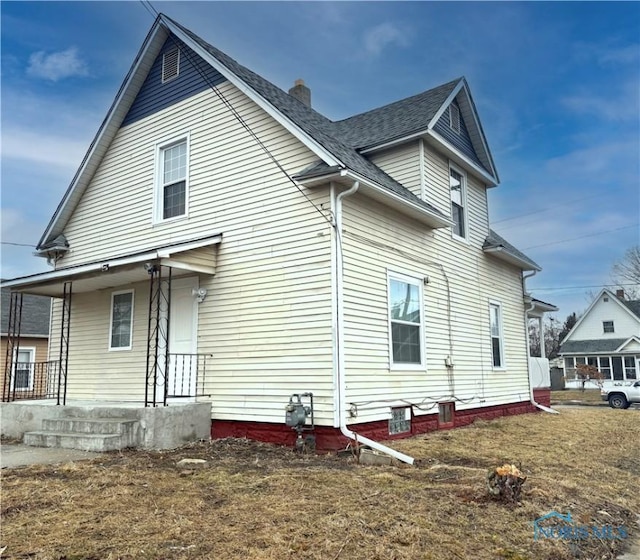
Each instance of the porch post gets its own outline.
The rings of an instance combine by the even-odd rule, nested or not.
[[[538,317],[538,322],[540,337],[540,357],[542,358],[546,358],[546,354],[545,343],[543,325],[543,316],[539,316],[541,317]]]
[[[21,324],[23,298],[23,294],[18,292],[11,292],[10,296],[9,311],[7,330],[7,343],[5,357],[5,368],[4,383],[2,399],[3,402],[9,402],[15,399],[15,394],[16,390],[15,383],[15,362],[17,362],[17,353],[20,344]]]
[[[148,333],[146,367],[145,406],[157,406],[159,402],[166,405],[168,390],[168,378],[167,374],[169,362],[168,347],[168,339],[170,302],[171,268],[167,280],[162,278],[162,266],[153,264],[148,266],[148,272],[150,277],[149,288],[149,298]],[[162,395],[158,394],[158,388],[162,388]]]
[[[71,309],[72,287],[72,281],[64,282],[60,332],[59,360],[58,367],[57,405],[61,404],[66,405],[67,382],[69,346],[70,323]]]

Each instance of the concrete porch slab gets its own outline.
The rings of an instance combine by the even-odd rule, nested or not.
[[[0,423],[2,435],[13,439],[22,440],[25,432],[41,431],[44,420],[59,419],[102,419],[117,418],[137,421],[138,431],[136,439],[139,447],[146,449],[172,449],[194,441],[210,439],[211,427],[211,402],[173,404],[165,407],[144,407],[143,403],[87,401],[68,402],[66,406],[56,406],[54,401],[22,401],[20,402],[0,403]]]

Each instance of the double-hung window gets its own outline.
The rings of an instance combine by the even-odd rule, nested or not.
[[[188,137],[183,137],[172,142],[158,145],[157,162],[157,187],[155,203],[156,207],[155,216],[157,222],[174,219],[186,216],[188,203],[188,175],[189,141]]]
[[[490,303],[490,327],[491,337],[492,363],[494,368],[504,368],[504,355],[502,325],[501,307],[500,304],[494,303]]]
[[[464,174],[456,168],[450,167],[450,188],[451,212],[453,223],[453,234],[458,237],[462,238],[466,238],[466,213],[465,209],[466,189],[466,179]]]
[[[397,366],[420,366],[424,364],[423,341],[422,281],[416,278],[395,274],[389,274],[388,283],[388,289],[390,340],[391,364]]]
[[[131,349],[132,343],[133,310],[134,298],[134,291],[112,292],[111,303],[111,316],[109,346],[109,350],[127,350]]]
[[[613,333],[615,332],[614,327],[614,321],[610,320],[612,321],[603,321],[603,332],[606,333]]]

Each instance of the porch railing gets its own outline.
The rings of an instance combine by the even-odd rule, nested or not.
[[[205,393],[205,384],[207,360],[211,358],[211,354],[168,353],[168,375],[167,398],[188,398],[210,396]]]
[[[44,362],[13,362],[9,370],[5,372],[2,396],[2,402],[8,402],[22,400],[51,399],[61,400],[61,387],[64,383],[59,366],[59,361],[48,361]]]

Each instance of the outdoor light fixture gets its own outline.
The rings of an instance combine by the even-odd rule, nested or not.
[[[202,303],[206,297],[207,293],[207,289],[203,288],[193,288],[192,291],[192,296],[196,297],[198,303]]]

